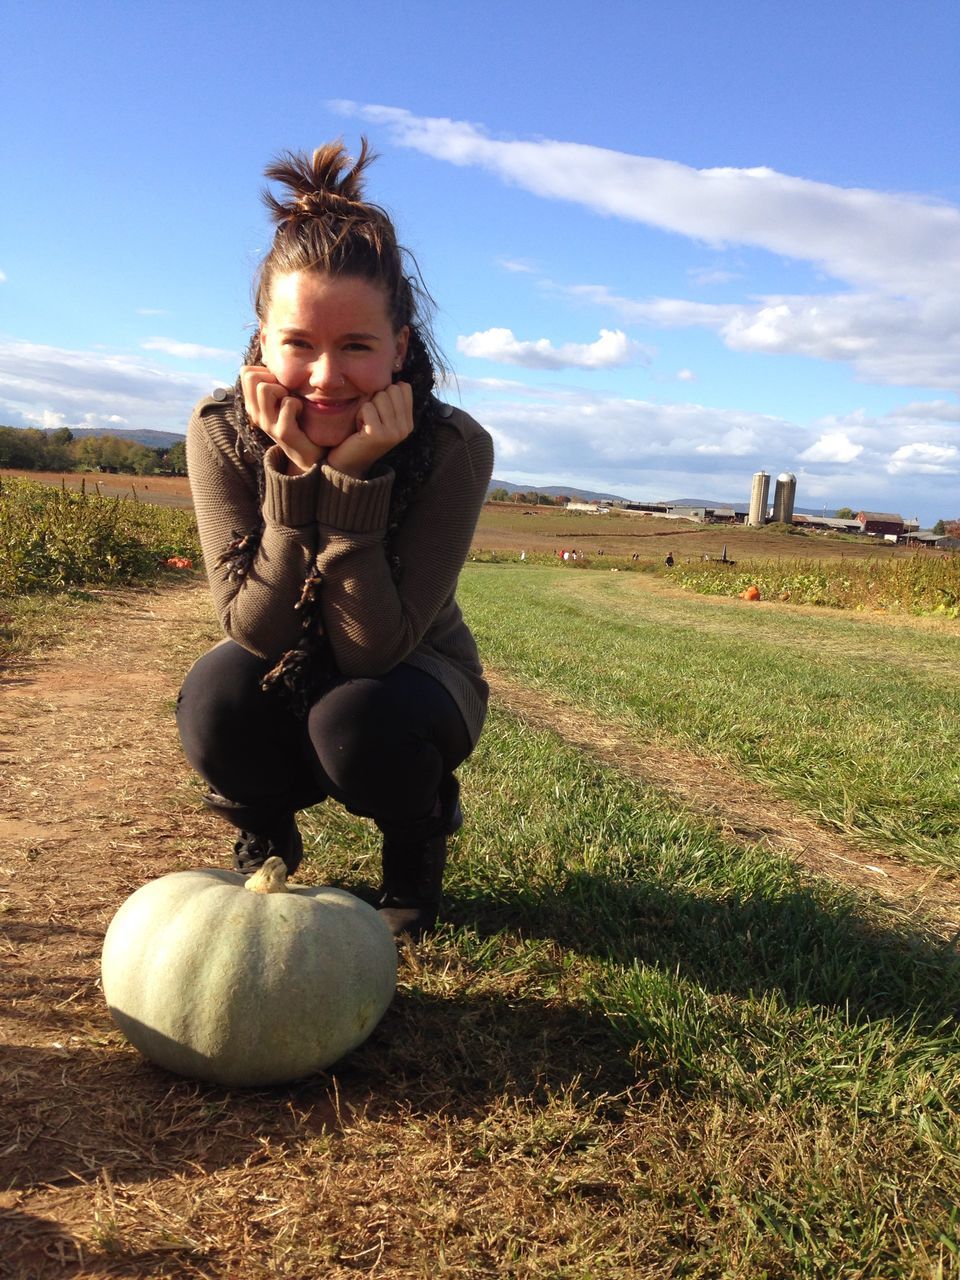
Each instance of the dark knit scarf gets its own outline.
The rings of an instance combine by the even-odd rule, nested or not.
[[[438,403],[433,395],[433,367],[417,331],[412,329],[406,362],[400,376],[412,384],[415,428],[408,438],[380,460],[396,473],[391,495],[386,536],[386,552],[395,582],[399,582],[403,567],[392,548],[396,535],[408,507],[432,471]],[[264,692],[280,695],[298,717],[304,718],[318,696],[339,674],[322,618],[322,595],[323,577],[316,558],[306,575],[296,607],[300,615],[301,635],[296,645],[284,653],[260,684]],[[249,530],[237,532],[217,562],[228,579],[242,579],[251,568],[265,529],[262,511],[265,492],[264,454],[274,441],[251,423],[246,412],[239,378],[235,387],[233,408],[238,426],[240,445],[255,468],[260,508],[259,522]],[[255,337],[248,348],[244,364],[261,363],[259,340]]]

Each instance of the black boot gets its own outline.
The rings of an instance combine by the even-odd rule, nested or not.
[[[382,850],[383,884],[378,904],[379,912],[395,937],[405,932],[418,939],[434,930],[439,910],[443,875],[447,856],[447,837],[462,827],[463,817],[459,801],[459,785],[454,775],[447,775],[441,784],[434,813],[419,822],[400,825],[384,824]]]
[[[210,790],[201,798],[208,808],[240,831],[239,837],[234,844],[234,868],[243,874],[250,874],[260,868],[269,856],[282,857],[290,876],[296,871],[302,861],[303,851],[302,839],[293,812],[270,810],[262,806],[251,806],[232,801]]]

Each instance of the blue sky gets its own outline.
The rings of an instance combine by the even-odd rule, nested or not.
[[[753,471],[796,473],[799,506],[891,510],[929,522],[960,514],[960,8],[955,0],[790,0],[555,3],[417,0],[280,7],[246,3],[19,2],[1,17],[4,200],[0,201],[0,422],[13,425],[123,426],[182,431],[195,398],[233,377],[252,322],[249,281],[269,238],[259,193],[264,165],[276,154],[342,136],[354,152],[365,132],[378,154],[367,192],[391,211],[438,304],[436,331],[456,378],[446,391],[494,433],[497,477],[525,485],[574,484],[647,499],[688,496],[747,502]]]

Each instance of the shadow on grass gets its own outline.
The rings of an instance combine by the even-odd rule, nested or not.
[[[825,903],[813,888],[795,888],[782,893],[710,898],[642,880],[624,881],[573,870],[562,885],[527,886],[512,893],[449,895],[445,917],[456,926],[469,927],[485,938],[511,929],[531,938],[551,940],[564,949],[627,967],[637,962],[688,978],[710,992],[743,997],[776,990],[791,1007],[815,1005],[847,1011],[853,1017],[910,1019],[918,1029],[931,1028],[960,1014],[960,956],[954,943],[872,925],[853,904]]]
[[[638,1080],[609,1020],[600,1010],[489,996],[444,998],[401,992],[367,1042],[331,1069],[287,1086],[254,1090],[230,1089],[181,1079],[145,1061],[114,1032],[112,1046],[73,1045],[47,1050],[21,1045],[0,1046],[0,1087],[4,1101],[0,1129],[0,1186],[8,1190],[99,1179],[105,1170],[114,1179],[141,1183],[176,1171],[211,1172],[261,1158],[265,1141],[295,1146],[349,1126],[354,1133],[358,1116],[402,1127],[413,1116],[480,1117],[501,1097],[528,1099],[533,1107],[550,1095],[572,1090],[598,1107],[621,1105],[609,1099]]]

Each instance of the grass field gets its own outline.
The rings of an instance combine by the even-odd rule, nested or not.
[[[960,704],[956,697],[960,634],[955,626],[900,627],[861,616],[760,605],[643,589],[634,575],[581,573],[529,565],[478,565],[462,579],[461,596],[487,660],[528,685],[558,691],[586,713],[628,726],[642,743],[664,738],[730,759],[750,775],[760,777],[823,821],[888,849],[960,871]]]

